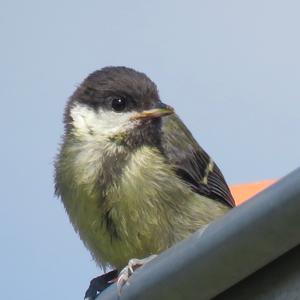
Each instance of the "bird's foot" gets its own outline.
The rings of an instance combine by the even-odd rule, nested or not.
[[[117,282],[117,287],[119,296],[120,296],[122,287],[126,284],[129,285],[128,280],[129,278],[133,273],[136,269],[143,266],[158,256],[156,255],[152,255],[143,259],[136,259],[134,258],[129,260],[128,265],[124,268],[123,268],[119,274]]]
[[[85,294],[84,300],[94,300],[99,293],[100,293],[109,286],[113,283],[114,283],[114,279],[116,280],[118,276],[118,274],[117,270],[114,270],[109,272],[95,278],[90,281],[90,285]]]

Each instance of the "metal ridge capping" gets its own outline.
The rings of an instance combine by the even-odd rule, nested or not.
[[[223,217],[213,222],[203,230],[199,230],[186,239],[160,254],[157,258],[135,272],[129,280],[129,286],[124,285],[120,298],[117,294],[117,289],[115,283],[98,296],[96,300],[132,300],[136,299],[151,300],[207,299],[211,299],[296,246],[300,244],[300,167],[279,181],[241,205],[233,209]]]

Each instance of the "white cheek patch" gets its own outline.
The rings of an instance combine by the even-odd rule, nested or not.
[[[136,113],[132,112],[119,113],[112,111],[106,111],[100,108],[97,111],[85,105],[77,104],[72,108],[70,113],[73,121],[73,125],[75,129],[75,133],[80,136],[90,136],[94,135],[101,136],[110,136],[120,132],[126,131],[134,126],[134,122],[130,121],[130,118]]]

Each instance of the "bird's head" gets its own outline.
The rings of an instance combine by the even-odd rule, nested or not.
[[[155,143],[155,139],[159,138],[157,132],[160,127],[161,117],[169,115],[174,112],[172,108],[167,105],[163,104],[160,100],[156,85],[144,74],[129,68],[123,67],[106,67],[89,75],[77,89],[70,99],[66,109],[65,116],[66,134],[82,140],[109,140],[120,144],[129,145],[137,145],[141,143]]]

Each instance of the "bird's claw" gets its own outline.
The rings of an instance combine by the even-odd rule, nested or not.
[[[120,296],[121,294],[121,290],[124,285],[129,285],[128,278],[133,274],[132,269],[127,266],[121,271],[118,277],[117,284],[118,295]]]
[[[128,281],[129,277],[133,274],[136,269],[143,266],[147,263],[154,259],[157,255],[152,255],[148,257],[143,259],[130,259],[127,266],[121,270],[118,277],[117,284],[118,295],[120,296],[121,292],[122,289],[125,284],[127,285],[131,285],[130,284]]]

